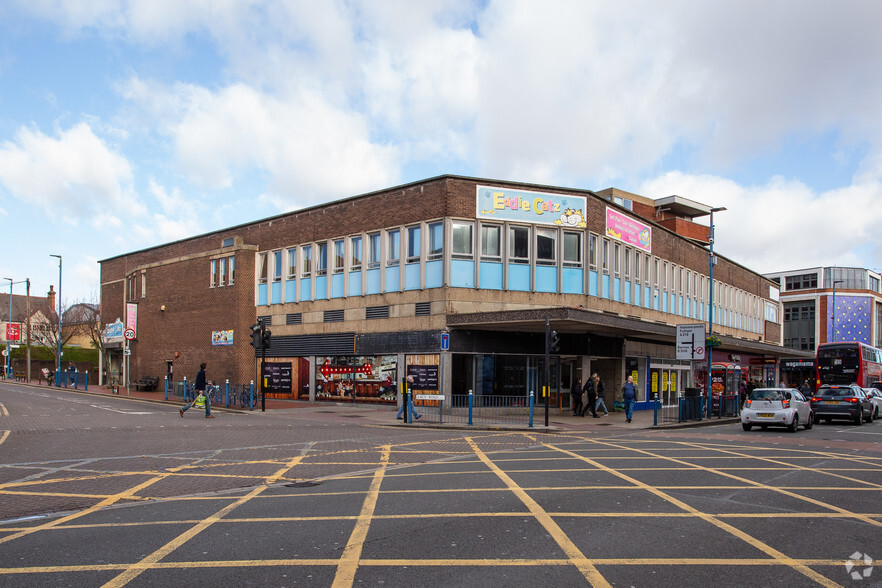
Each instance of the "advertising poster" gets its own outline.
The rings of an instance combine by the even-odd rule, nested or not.
[[[630,217],[611,208],[606,208],[606,234],[611,237],[651,254],[651,227],[635,220]]]
[[[414,390],[438,390],[438,365],[407,365],[407,375],[413,377],[413,383],[411,387]]]
[[[221,330],[219,331],[212,331],[212,346],[229,346],[233,345],[234,337],[234,330]]]
[[[263,380],[264,378],[264,391],[268,394],[283,394],[290,395],[292,391],[292,362],[264,363]]]

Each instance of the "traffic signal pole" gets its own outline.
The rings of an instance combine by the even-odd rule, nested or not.
[[[550,356],[551,338],[549,318],[546,317],[545,322],[545,387],[544,391],[545,427],[549,427],[549,407],[550,385]]]

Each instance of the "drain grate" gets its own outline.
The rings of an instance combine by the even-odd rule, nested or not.
[[[321,482],[315,481],[304,481],[300,482],[296,482],[284,485],[285,487],[298,488],[304,488],[317,486],[321,484]]]

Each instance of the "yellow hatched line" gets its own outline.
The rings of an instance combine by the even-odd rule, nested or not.
[[[718,519],[714,516],[700,511],[678,499],[641,481],[619,472],[591,459],[565,449],[547,445],[549,447],[578,459],[582,460],[621,478],[631,483],[636,487],[651,493],[685,511],[691,513],[714,526],[729,533],[768,555],[782,564],[792,568],[818,583],[827,586],[840,586],[803,564],[735,527]],[[601,444],[601,441],[594,441]]]
[[[762,457],[764,458],[754,458],[762,461],[767,462],[782,466],[786,466],[790,469],[796,471],[808,471],[814,473],[819,473],[833,477],[868,486],[874,488],[882,488],[882,485],[835,473],[828,470],[805,467],[780,461],[776,459]],[[732,450],[726,450],[709,447],[704,449],[709,450],[728,455],[743,457],[745,456]],[[701,447],[698,444],[681,442],[682,444],[692,447]],[[865,470],[872,472],[878,470]],[[720,468],[721,471],[728,468]]]
[[[34,527],[0,538],[0,544],[8,542],[33,533],[49,529],[63,524],[69,521],[77,519],[97,511],[105,507],[124,500],[137,499],[135,497],[138,492],[166,478],[172,474],[169,472],[154,477],[125,491],[119,493],[105,498],[96,504],[81,511],[48,522],[38,526]]]
[[[856,518],[875,526],[882,526],[882,522],[877,521],[867,516],[858,514],[843,508],[805,496],[784,488],[773,486],[731,474],[727,472],[703,466],[698,466],[703,470],[721,476],[747,484],[754,488],[772,491],[831,510],[851,518]],[[668,457],[663,458],[676,463],[690,465],[696,465],[679,459]],[[847,489],[850,491],[865,490],[874,491],[879,488],[865,486],[861,488],[855,488]],[[793,489],[838,489],[836,488],[794,487]],[[713,450],[713,445],[705,449]],[[634,449],[634,451],[644,452],[644,450]],[[601,441],[596,441],[599,443],[605,443]]]
[[[203,520],[138,562],[127,566],[122,573],[104,584],[106,588],[123,586],[138,576],[172,552],[219,520],[228,513],[250,500],[264,491],[272,484],[297,465],[305,456],[310,446],[306,446],[301,454],[288,461],[283,467],[273,474],[265,478],[265,485],[255,488],[242,497]]]
[[[391,446],[384,446],[382,451],[379,469],[375,472],[371,485],[365,497],[360,514],[357,519],[352,533],[342,554],[332,586],[336,588],[347,588],[353,585],[356,572],[358,568],[364,544],[374,513],[379,494],[379,490],[389,461]]]
[[[592,586],[602,586],[609,587],[610,585],[597,569],[584,555],[548,513],[526,492],[492,461],[483,452],[472,440],[468,439],[475,453],[503,482],[524,504],[533,516],[546,530],[566,554],[570,562],[579,570]]]
[[[526,567],[571,566],[573,561],[563,558],[558,559],[547,558],[543,559],[361,559],[359,565],[367,567],[420,567]],[[640,559],[608,558],[592,560],[598,565],[617,566],[728,566],[751,567],[786,566],[785,562],[773,559],[747,558],[730,559],[716,558],[644,558]],[[339,565],[338,559],[304,559],[230,560],[213,561],[157,562],[148,567],[152,570],[168,570],[202,568],[315,567]],[[57,573],[115,571],[125,569],[126,564],[94,564],[96,565],[40,566],[13,568],[0,568],[0,576]],[[847,563],[843,560],[815,559],[794,560],[803,566],[828,567],[842,567]]]

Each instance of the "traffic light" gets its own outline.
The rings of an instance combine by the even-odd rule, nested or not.
[[[559,352],[560,348],[560,339],[559,334],[555,331],[551,331],[550,338],[550,348],[551,352]]]
[[[261,331],[261,325],[262,324],[258,323],[251,326],[251,338],[250,345],[256,350],[262,349],[261,348],[263,341]]]
[[[271,339],[272,335],[271,331],[267,330],[263,330],[262,335],[262,345],[264,349],[269,349],[271,346]]]

